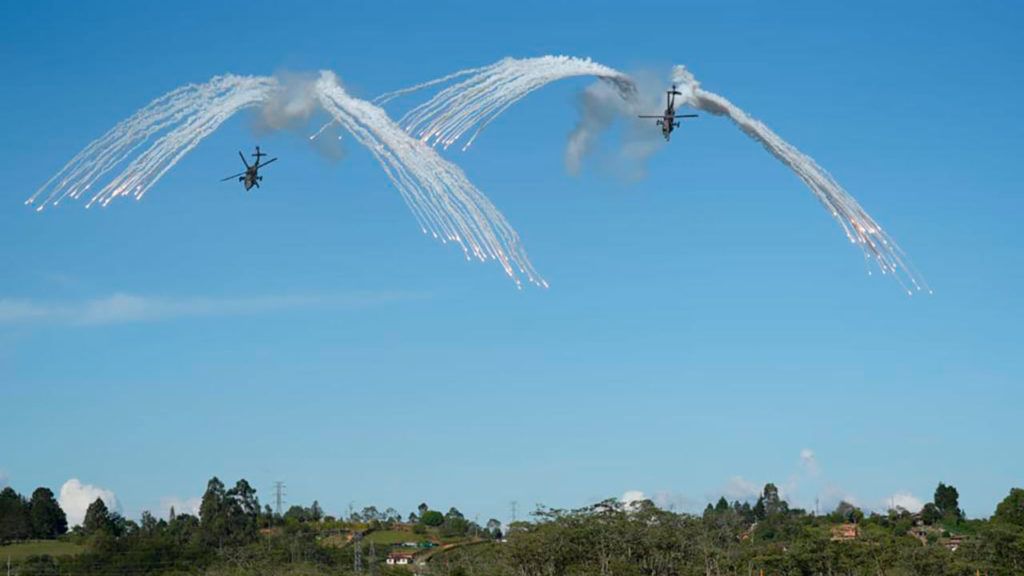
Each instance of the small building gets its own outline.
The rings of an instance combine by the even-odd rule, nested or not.
[[[851,541],[856,539],[859,534],[859,529],[856,523],[846,523],[835,526],[833,526],[831,530],[831,541]]]
[[[951,535],[943,544],[946,548],[952,552],[957,551],[964,541],[964,537],[961,535]]]
[[[408,552],[391,552],[386,559],[386,563],[389,565],[409,565],[413,563],[414,555]]]

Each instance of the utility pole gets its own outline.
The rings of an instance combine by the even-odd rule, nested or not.
[[[517,501],[513,500],[510,504],[511,510],[511,523],[515,523],[517,518],[516,519],[517,509]]]
[[[281,517],[282,513],[282,506],[284,502],[285,490],[284,492],[285,484],[283,481],[274,481],[275,501],[275,512],[278,517]]]

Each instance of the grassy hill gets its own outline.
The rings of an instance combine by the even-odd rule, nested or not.
[[[75,555],[84,551],[85,547],[77,544],[56,540],[41,540],[22,542],[0,546],[0,563],[5,563],[9,557],[12,562],[18,562],[32,556],[42,555],[57,556],[66,556]]]

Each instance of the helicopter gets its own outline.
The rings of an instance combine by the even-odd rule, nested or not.
[[[675,107],[675,96],[683,94],[677,90],[677,86],[673,84],[671,90],[666,91],[666,109],[662,115],[639,115],[639,118],[653,118],[657,119],[656,125],[662,127],[662,134],[668,142],[674,128],[678,128],[681,123],[675,119],[682,118],[697,118],[698,114],[676,114]]]
[[[261,157],[269,155],[260,151],[260,147],[256,145],[254,154],[252,154],[256,159],[252,165],[249,164],[241,151],[239,151],[239,155],[246,169],[242,172],[225,178],[221,182],[237,178],[239,182],[243,182],[246,191],[250,190],[253,186],[259,188],[262,178],[259,174],[259,170],[269,164],[277,160],[278,158],[273,158],[265,162],[261,162]]]

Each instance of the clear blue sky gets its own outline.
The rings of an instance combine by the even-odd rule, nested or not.
[[[584,9],[576,3],[341,3],[35,2],[6,5],[0,19],[3,128],[0,139],[0,355],[0,478],[22,491],[75,479],[114,491],[128,515],[200,494],[209,476],[250,479],[267,502],[273,480],[287,481],[289,503],[320,502],[330,514],[369,504],[409,511],[420,501],[507,520],[509,503],[573,506],[636,489],[688,508],[774,480],[800,505],[846,496],[873,507],[899,492],[927,501],[938,481],[956,484],[969,515],[988,515],[1010,487],[1024,482],[1019,450],[1024,426],[1022,299],[1024,292],[1021,92],[1023,7],[1009,3],[598,3]],[[936,291],[933,296],[908,298],[891,279],[866,275],[862,259],[798,179],[723,119],[704,117],[690,124],[654,156],[645,179],[625,182],[592,161],[574,178],[562,167],[565,138],[577,119],[575,100],[588,79],[564,80],[530,96],[493,124],[469,153],[447,153],[512,221],[551,288],[517,291],[494,264],[467,263],[457,249],[427,239],[371,157],[347,138],[345,160],[333,164],[314,153],[300,134],[253,135],[249,115],[233,118],[153,188],[145,200],[88,211],[75,203],[38,215],[20,203],[85,144],[158,95],[217,74],[334,69],[355,94],[366,97],[503,57],[549,54],[587,56],[618,69],[667,75],[671,64],[684,63],[711,89],[733,100],[827,168],[903,246]],[[237,170],[235,151],[257,142],[282,157],[255,194],[216,180]],[[146,313],[100,322],[118,305],[140,306]]]

